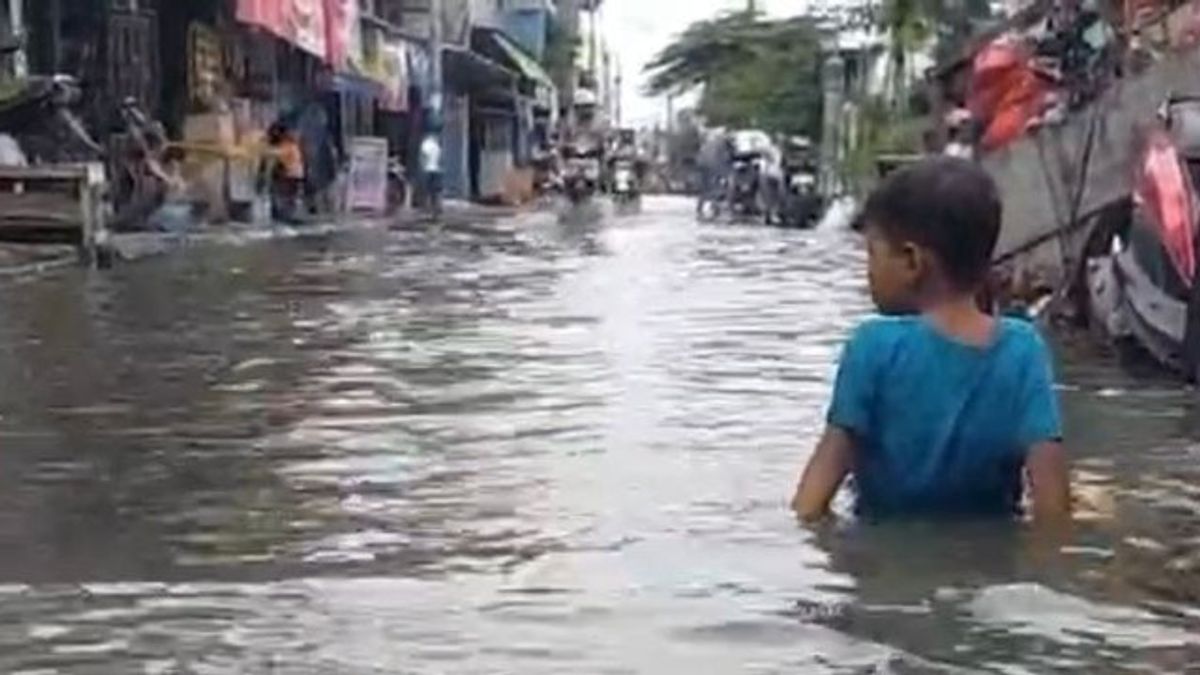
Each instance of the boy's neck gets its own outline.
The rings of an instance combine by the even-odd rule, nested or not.
[[[984,347],[992,342],[995,328],[995,320],[992,316],[981,311],[972,295],[953,294],[928,303],[921,309],[921,314],[945,335],[963,343]]]

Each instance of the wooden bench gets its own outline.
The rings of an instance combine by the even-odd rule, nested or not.
[[[35,166],[31,167],[0,166],[0,241],[36,244],[75,244],[89,261],[104,230],[104,202],[105,174],[103,164],[91,163]]]

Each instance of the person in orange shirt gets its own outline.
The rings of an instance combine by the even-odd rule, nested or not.
[[[269,158],[269,175],[273,218],[280,221],[293,223],[299,221],[301,212],[300,201],[305,173],[303,154],[300,144],[293,130],[281,122],[277,122],[268,130]]]

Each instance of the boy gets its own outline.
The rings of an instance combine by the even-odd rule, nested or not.
[[[1066,521],[1070,507],[1066,457],[1061,444],[1060,418],[1046,348],[1033,326],[1019,320],[994,318],[980,311],[974,298],[986,280],[1001,224],[1001,207],[994,184],[982,170],[962,158],[936,157],[896,172],[869,199],[863,212],[869,253],[869,281],[873,300],[884,317],[872,319],[860,326],[845,347],[827,420],[828,425],[800,481],[793,505],[800,517],[811,522],[827,514],[830,501],[848,474],[856,476],[858,513],[865,516],[918,515],[1013,516],[1019,513],[1025,472],[1035,521]]]

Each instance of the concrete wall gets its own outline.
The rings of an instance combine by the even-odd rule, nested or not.
[[[501,28],[502,21],[501,2],[498,0],[470,0],[471,21],[472,25],[478,27]]]
[[[1156,111],[1169,93],[1200,95],[1200,49],[1168,56],[1139,76],[1119,81],[1090,107],[1075,114],[1063,125],[1044,128],[1017,142],[984,158],[982,163],[999,185],[1005,208],[1005,222],[997,252],[998,256],[1004,256],[1040,238],[1051,237],[1069,221],[1071,208],[1082,167],[1082,159],[1093,118],[1097,113],[1095,137],[1085,189],[1080,204],[1079,217],[1086,218],[1099,212],[1103,207],[1128,195],[1141,131],[1155,120]],[[1060,250],[1055,240],[1040,248],[1038,264],[1053,266]]]

